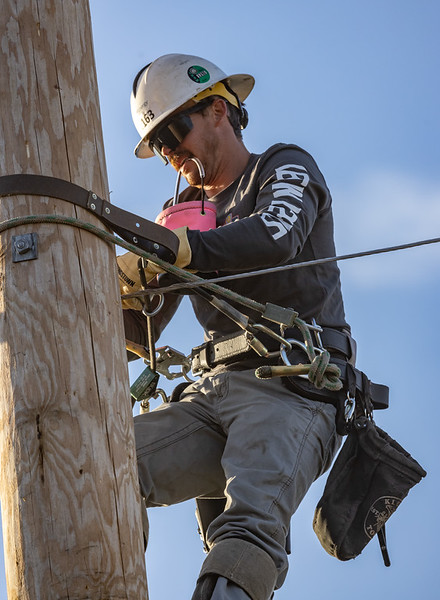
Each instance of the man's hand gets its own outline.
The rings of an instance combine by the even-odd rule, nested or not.
[[[117,257],[119,282],[121,295],[132,293],[141,290],[142,286],[138,268],[139,256],[131,252],[126,253]],[[182,227],[173,231],[179,239],[179,247],[177,257],[174,265],[182,269],[190,263],[192,255],[187,236],[188,227]],[[165,272],[162,268],[149,261],[144,271],[147,283],[151,282],[155,278],[157,274]],[[143,310],[143,304],[138,298],[122,299],[122,308],[128,309]]]
[[[173,233],[179,238],[179,247],[177,256],[174,265],[180,268],[184,268],[191,262],[192,254],[187,236],[188,226],[173,229]],[[148,282],[148,275],[155,275],[165,272],[162,268],[153,263],[149,262],[145,270]]]
[[[127,294],[139,291],[142,287],[138,270],[138,266],[139,256],[130,252],[129,252],[117,257],[118,272],[119,284],[121,296]],[[141,311],[144,308],[142,302],[137,298],[121,299],[123,309],[133,309]]]

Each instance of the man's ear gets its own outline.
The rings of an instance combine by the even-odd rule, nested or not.
[[[226,102],[223,98],[216,98],[211,105],[212,115],[213,113],[214,119],[216,124],[220,123],[224,118],[228,119],[228,112]]]

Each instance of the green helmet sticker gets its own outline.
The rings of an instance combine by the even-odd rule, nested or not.
[[[189,68],[187,72],[191,80],[197,83],[205,83],[209,81],[210,75],[206,68],[200,66],[194,65]]]

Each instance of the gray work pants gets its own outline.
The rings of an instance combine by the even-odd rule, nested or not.
[[[140,483],[148,507],[174,504],[195,497],[227,497],[225,511],[212,522],[208,530],[209,552],[202,567],[200,576],[212,573],[222,576],[240,586],[254,600],[268,600],[275,588],[282,586],[288,567],[285,543],[291,517],[314,480],[328,468],[340,444],[340,439],[335,430],[335,409],[332,405],[305,399],[286,389],[280,379],[258,380],[252,371],[228,371],[218,369],[204,376],[185,390],[180,402],[163,404],[153,411],[135,418],[135,432]]]

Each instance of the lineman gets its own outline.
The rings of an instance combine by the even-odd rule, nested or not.
[[[169,505],[192,498],[226,498],[225,508],[210,524],[205,536],[209,552],[202,567],[192,600],[268,600],[285,579],[288,567],[286,541],[291,517],[314,480],[328,468],[341,442],[335,428],[336,411],[330,391],[314,395],[308,383],[299,378],[262,380],[255,377],[256,366],[269,363],[244,344],[239,327],[198,295],[190,295],[194,311],[205,332],[206,344],[193,353],[201,376],[182,393],[179,402],[166,403],[150,413],[134,418],[140,485],[148,506]],[[176,264],[205,276],[213,272],[224,275],[335,255],[330,191],[312,156],[293,144],[276,144],[259,155],[250,153],[244,145],[241,132],[248,120],[243,103],[255,84],[252,75],[228,75],[208,60],[194,56],[171,54],[159,58],[140,71],[134,82],[132,96],[132,116],[141,139],[134,152],[140,159],[157,155],[181,173],[190,186],[180,194],[179,203],[199,199],[202,182],[205,196],[217,209],[217,228],[206,231],[183,228],[177,230],[180,242]],[[304,321],[315,319],[322,328],[325,339],[336,340],[334,356],[353,362],[353,345],[344,314],[338,267],[334,262],[303,269],[294,269],[228,282],[229,289],[260,302],[295,308]],[[137,300],[123,306],[127,339],[146,345],[145,324]],[[119,258],[122,293],[140,288],[134,254]],[[170,293],[161,312],[154,318],[157,338],[177,309],[181,296]],[[271,351],[278,349],[280,344],[268,335],[264,340]],[[148,264],[147,279],[151,279],[160,270]],[[299,349],[294,362],[306,361]],[[277,363],[278,356],[268,360]],[[293,329],[286,337],[295,336]]]

